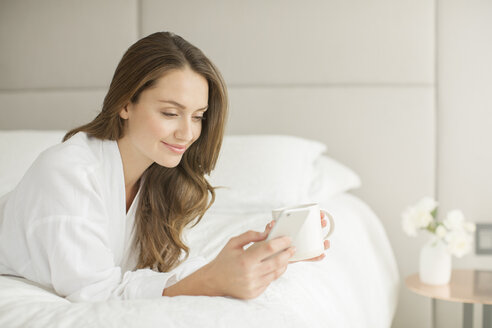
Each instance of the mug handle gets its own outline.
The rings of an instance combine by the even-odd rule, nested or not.
[[[331,214],[326,211],[327,210],[321,209],[321,211],[325,214],[325,218],[327,218],[329,222],[329,230],[327,234],[322,238],[325,239],[326,239],[333,233],[335,225],[334,222],[334,220]]]

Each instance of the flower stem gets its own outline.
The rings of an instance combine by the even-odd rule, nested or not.
[[[435,221],[432,221],[426,228],[426,230],[433,234],[435,234],[435,232],[439,224]]]

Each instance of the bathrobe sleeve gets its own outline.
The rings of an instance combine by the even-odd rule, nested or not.
[[[150,269],[122,272],[121,268],[114,264],[113,254],[107,244],[107,239],[102,228],[83,217],[53,216],[42,220],[27,233],[31,252],[35,255],[32,260],[34,267],[39,270],[38,275],[49,275],[54,289],[60,295],[71,301],[102,301],[110,299],[132,299],[161,297],[163,289],[175,283],[205,264],[204,260],[200,258],[193,258],[185,262],[173,271],[166,273],[156,272]]]
[[[115,222],[107,219],[107,200],[101,194],[101,178],[94,174],[95,170],[87,166],[73,165],[54,165],[51,160],[49,164],[37,163],[41,166],[38,171],[34,167],[32,174],[41,174],[38,183],[29,185],[24,191],[22,199],[18,206],[31,203],[34,217],[26,228],[26,239],[31,265],[35,271],[35,276],[42,282],[50,282],[57,293],[71,301],[101,301],[111,299],[161,298],[163,289],[175,283],[205,264],[204,258],[194,258],[185,262],[172,272],[162,273],[147,269],[123,272],[115,263],[114,255],[110,247],[112,226]]]

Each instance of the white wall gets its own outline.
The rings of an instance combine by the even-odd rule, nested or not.
[[[492,222],[492,128],[492,0],[439,0],[438,4],[437,27],[437,101],[438,129],[437,142],[438,146],[437,195],[444,211],[459,207],[468,216],[476,222]],[[461,304],[437,301],[437,327],[458,327],[462,320],[462,309]],[[460,259],[453,258],[453,268],[472,268],[492,270],[492,257],[471,255]],[[475,327],[481,327],[481,306],[475,306],[476,311]]]
[[[362,177],[363,187],[355,193],[370,204],[383,221],[396,255],[402,278],[417,271],[418,251],[425,238],[411,239],[403,234],[400,225],[400,214],[404,207],[427,195],[438,197],[443,211],[457,207],[474,220],[491,222],[492,175],[487,172],[492,165],[491,99],[492,81],[492,2],[485,0],[328,0],[249,0],[180,1],[136,0],[73,1],[51,0],[0,0],[0,129],[31,128],[70,128],[92,119],[99,109],[117,63],[126,48],[140,37],[161,30],[175,31],[205,51],[223,72],[231,94],[231,115],[227,133],[287,133],[320,140],[328,145],[329,154],[356,170]],[[402,284],[399,305],[393,327],[431,327],[431,302],[426,298],[412,294]],[[461,306],[437,301],[437,327],[461,327]],[[455,267],[476,267],[492,269],[491,257],[470,256],[453,262]]]

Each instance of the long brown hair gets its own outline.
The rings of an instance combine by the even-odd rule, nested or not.
[[[179,36],[169,32],[157,32],[139,40],[126,51],[118,65],[103,103],[102,110],[92,122],[69,131],[64,137],[63,142],[81,130],[90,136],[102,139],[117,140],[124,136],[124,121],[118,114],[128,102],[137,103],[141,92],[155,84],[156,80],[170,70],[188,67],[205,78],[209,88],[208,107],[200,136],[185,152],[178,166],[174,168],[167,168],[154,163],[144,172],[135,219],[136,236],[135,245],[139,251],[138,268],[150,267],[165,273],[175,267],[189,255],[189,249],[182,240],[183,229],[195,220],[194,225],[198,223],[215,199],[214,189],[203,176],[214,169],[221,146],[228,107],[226,86],[220,73],[211,61],[197,48]]]

